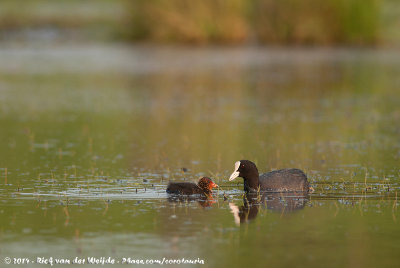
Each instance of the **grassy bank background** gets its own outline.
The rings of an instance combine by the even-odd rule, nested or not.
[[[169,41],[177,42],[212,43],[242,43],[249,42],[290,44],[330,44],[334,43],[367,44],[376,43],[379,39],[379,24],[381,3],[377,0],[328,0],[324,1],[314,0],[285,0],[281,1],[271,0],[235,0],[231,1],[217,0],[190,1],[186,0],[177,0],[173,1],[163,0],[130,1],[132,17],[132,38],[137,39],[147,39],[159,42]]]
[[[221,44],[254,44],[351,45],[400,44],[400,34],[398,30],[400,25],[400,7],[396,0],[279,0],[233,0],[229,1],[219,0],[124,0],[66,1],[36,0],[38,1],[3,0],[0,7],[0,39],[6,40],[27,32],[41,30],[52,30],[56,37],[78,38],[91,40],[146,41],[160,43]],[[74,35],[64,35],[73,31]]]

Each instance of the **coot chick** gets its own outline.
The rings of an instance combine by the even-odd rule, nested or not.
[[[167,187],[166,192],[170,194],[188,195],[199,194],[209,195],[212,194],[212,188],[218,187],[218,185],[213,182],[210,178],[206,177],[201,177],[203,178],[200,178],[197,184],[189,182],[170,182]]]
[[[258,169],[254,163],[248,160],[242,160],[235,163],[235,168],[234,172],[230,175],[229,181],[231,181],[238,177],[242,177],[244,180],[244,188],[245,192],[267,191],[272,192],[307,192],[311,190],[306,176],[303,171],[296,169],[285,169],[277,170],[266,173],[259,175]]]

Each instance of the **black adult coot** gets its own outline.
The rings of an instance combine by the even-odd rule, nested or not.
[[[167,187],[166,192],[170,194],[190,195],[197,194],[201,194],[208,195],[212,194],[212,188],[218,187],[218,185],[213,182],[210,178],[206,177],[201,177],[203,178],[200,178],[197,184],[189,182],[170,182]]]
[[[231,181],[238,177],[242,177],[244,180],[244,190],[247,192],[263,191],[278,192],[307,192],[311,190],[311,189],[307,180],[307,177],[304,172],[298,169],[285,169],[277,170],[266,173],[259,175],[258,169],[254,163],[248,160],[242,160],[235,163],[235,169],[229,179]]]

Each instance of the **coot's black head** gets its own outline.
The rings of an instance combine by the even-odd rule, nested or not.
[[[205,191],[211,191],[213,187],[214,188],[219,186],[213,182],[210,178],[206,177],[201,177],[198,182],[198,186]]]
[[[245,181],[248,180],[256,182],[258,184],[259,175],[258,170],[255,164],[252,162],[248,160],[240,160],[235,163],[235,168],[234,172],[230,175],[229,181],[231,181],[238,177],[242,177]]]

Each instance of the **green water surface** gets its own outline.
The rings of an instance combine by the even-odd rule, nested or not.
[[[110,257],[121,263],[123,259],[202,259],[205,264],[199,267],[396,267],[400,261],[400,214],[398,196],[400,188],[400,55],[397,51],[252,48],[248,49],[196,48],[176,48],[63,46],[59,47],[1,47],[0,56],[0,267],[6,266],[4,258],[26,258],[34,264],[8,266],[39,267],[37,257],[65,258]],[[227,181],[236,160],[247,159],[256,162],[261,172],[288,167],[301,168],[306,172],[315,192],[303,198],[294,198],[300,205],[290,206],[289,198],[276,196],[269,202],[265,201],[246,208],[241,178],[231,183]],[[221,186],[210,202],[169,200],[165,191],[168,181],[195,181],[206,174]],[[241,222],[235,214],[235,207],[241,214]]]

